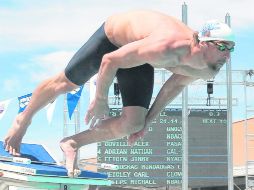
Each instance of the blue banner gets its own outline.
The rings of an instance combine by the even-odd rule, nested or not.
[[[67,104],[68,108],[69,118],[71,120],[72,115],[76,107],[81,95],[83,88],[83,86],[80,86],[80,87],[68,93],[67,94]]]
[[[27,106],[30,101],[32,94],[31,92],[30,94],[29,94],[22,96],[18,97],[19,103],[19,113],[23,112]]]

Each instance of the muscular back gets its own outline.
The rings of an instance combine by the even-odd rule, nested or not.
[[[159,12],[142,10],[143,11],[135,11],[113,15],[107,19],[105,26],[105,31],[107,36],[112,43],[119,47],[123,47],[132,42],[140,41],[144,39],[150,39],[149,43],[145,45],[146,49],[150,48],[151,57],[156,54],[156,59],[150,61],[149,64],[156,68],[165,68],[177,74],[198,78],[210,78],[215,75],[218,71],[212,70],[205,65],[201,54],[197,54],[194,56],[190,53],[191,49],[191,43],[193,40],[194,31],[180,21],[170,16]],[[122,68],[135,66],[136,59],[129,57],[126,59],[121,58],[116,62],[124,62]],[[166,42],[170,48],[160,49],[160,42]],[[122,56],[127,54],[126,49],[121,51]],[[189,56],[189,59],[185,58]]]
[[[159,12],[151,11],[147,11],[141,10],[143,11],[137,11],[118,14],[112,16],[107,19],[106,24],[105,30],[108,37],[114,44],[118,46],[122,46],[128,43],[142,39],[148,36],[154,32],[162,32],[168,38],[169,36],[176,37],[175,34],[176,31],[182,31],[183,35],[182,36],[186,38],[186,33],[192,33],[191,29],[182,24],[179,20]],[[178,38],[182,37],[178,33]]]

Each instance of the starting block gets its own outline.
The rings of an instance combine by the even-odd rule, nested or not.
[[[55,160],[53,158],[46,150],[42,145],[34,144],[28,144],[22,143],[20,152],[22,158],[26,158],[32,161],[31,163],[27,164],[9,161],[14,157],[4,150],[3,143],[4,142],[0,141],[0,158],[10,158],[10,160],[0,159],[0,190],[9,190],[9,186],[24,187],[42,189],[72,190],[85,190],[89,188],[89,185],[101,185],[110,186],[112,183],[108,178],[107,174],[101,173],[85,170],[81,170],[81,173],[78,178],[69,178],[67,174],[67,170],[62,166],[57,165]]]

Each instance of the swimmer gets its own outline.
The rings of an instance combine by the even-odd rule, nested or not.
[[[6,151],[15,156],[20,155],[20,146],[23,137],[32,121],[33,115],[61,94],[74,90],[89,80],[94,74],[98,73],[95,99],[89,106],[85,119],[86,124],[91,123],[91,128],[78,134],[65,138],[60,142],[60,146],[66,157],[66,167],[70,177],[78,176],[77,157],[77,152],[80,147],[92,143],[116,139],[129,135],[129,143],[133,143],[144,134],[148,125],[187,85],[198,79],[209,79],[214,77],[229,57],[235,46],[232,30],[225,24],[214,20],[205,23],[200,32],[196,32],[177,19],[159,12],[143,10],[117,14],[109,17],[102,25],[77,52],[70,61],[64,71],[42,82],[34,91],[30,102],[25,111],[17,115],[4,140]],[[121,116],[108,118],[109,110],[107,99],[109,88],[113,81],[114,77],[117,77],[122,98],[123,107]],[[149,109],[154,83],[154,68],[163,68],[173,73],[160,90],[152,106]]]

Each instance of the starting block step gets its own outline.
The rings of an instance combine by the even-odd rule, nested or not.
[[[33,162],[30,164],[16,163],[17,162],[5,161],[4,159],[0,159],[0,169],[1,177],[0,181],[6,181],[6,182],[15,180],[16,181],[26,182],[40,184],[55,184],[66,187],[78,185],[111,185],[111,181],[106,178],[108,178],[107,174],[85,170],[81,170],[81,173],[78,178],[69,178],[67,174],[65,167],[56,165],[56,161],[47,151],[42,145],[34,144],[30,144],[22,143],[20,152],[22,158],[26,158],[31,160]],[[4,142],[0,141],[0,157],[12,158],[13,156],[4,150],[3,143]]]

